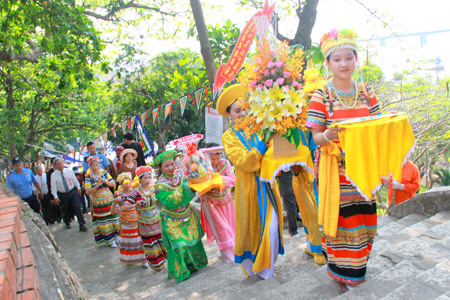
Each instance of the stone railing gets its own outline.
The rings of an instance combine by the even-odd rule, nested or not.
[[[21,200],[17,197],[8,197],[0,189],[0,299],[41,299],[39,280],[34,258],[28,237],[27,231],[22,221]]]

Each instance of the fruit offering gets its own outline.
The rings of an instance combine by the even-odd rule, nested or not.
[[[194,184],[203,183],[209,181],[213,172],[209,158],[207,158],[205,154],[197,150],[196,145],[194,144],[187,144],[188,149],[187,154],[184,159],[185,170],[185,174],[187,177],[190,183]]]

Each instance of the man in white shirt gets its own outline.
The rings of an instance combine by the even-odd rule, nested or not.
[[[51,191],[55,199],[53,201],[57,204],[61,204],[63,219],[67,229],[71,229],[70,222],[70,218],[68,213],[69,207],[72,207],[73,211],[77,218],[79,225],[79,230],[84,232],[88,230],[85,225],[85,221],[81,209],[81,204],[77,196],[81,194],[81,189],[78,181],[72,170],[64,168],[64,161],[58,157],[53,162],[55,170],[51,176]]]

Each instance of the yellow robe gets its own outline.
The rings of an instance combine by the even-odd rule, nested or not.
[[[265,208],[266,214],[265,230],[261,233],[260,210],[258,196],[257,180],[255,176],[255,171],[259,178],[259,173],[263,156],[258,148],[253,148],[249,151],[232,129],[230,129],[222,135],[222,142],[228,157],[234,166],[236,174],[235,197],[236,219],[235,252],[235,259],[236,263],[240,263],[246,259],[251,259],[254,263],[253,272],[257,273],[266,268],[271,268],[270,223],[273,206],[269,200],[266,201],[267,205]],[[282,207],[278,186],[274,184],[272,189],[277,207],[274,209],[278,216],[278,225],[280,244],[280,248],[279,253],[284,253],[283,244],[283,220]]]

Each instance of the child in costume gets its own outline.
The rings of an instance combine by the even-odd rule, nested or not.
[[[209,244],[216,240],[222,256],[223,262],[228,263],[234,261],[235,226],[236,227],[234,202],[231,196],[230,188],[235,187],[236,177],[233,168],[227,159],[222,158],[222,151],[208,152],[208,153],[214,173],[219,173],[222,177],[223,184],[221,192],[217,187],[200,196],[202,209],[201,212],[202,224],[205,229],[207,235],[207,239]],[[220,145],[211,143],[207,146],[208,148]]]
[[[165,258],[167,254],[162,242],[160,221],[159,218],[159,212],[156,203],[151,185],[152,177],[152,168],[149,166],[141,166],[136,169],[136,174],[139,181],[139,186],[132,190],[126,200],[126,204],[135,205],[137,212],[137,218],[139,233],[142,239],[145,255],[150,266],[155,271],[161,271],[164,267]]]
[[[283,217],[278,186],[270,187],[269,183],[261,182],[259,176],[262,158],[268,148],[265,142],[257,135],[253,134],[249,140],[241,130],[237,131],[232,128],[222,135],[222,143],[229,159],[233,163],[236,173],[235,199],[236,215],[235,262],[241,264],[248,275],[253,276],[256,272],[263,280],[274,276],[273,268],[279,254],[284,254],[282,229],[283,225]],[[220,96],[217,103],[217,109],[220,114],[230,118],[234,121],[242,117],[245,113],[237,100],[245,99],[248,94],[246,89],[241,84],[235,84],[226,89]]]
[[[162,236],[164,245],[167,249],[168,275],[169,279],[175,278],[180,282],[189,278],[190,273],[198,270],[204,267],[208,264],[207,256],[202,243],[201,239],[204,234],[200,223],[196,214],[189,203],[195,197],[189,187],[187,178],[183,174],[180,169],[176,170],[174,159],[177,154],[176,150],[172,150],[161,153],[155,160],[154,165],[160,167],[160,176],[155,186],[155,191],[156,199],[161,202],[163,206],[160,215]]]
[[[91,198],[93,230],[96,244],[104,243],[114,248],[116,247],[119,240],[118,236],[119,230],[119,223],[117,214],[111,214],[111,207],[113,204],[113,199],[114,197],[109,188],[115,187],[115,182],[108,172],[100,168],[99,156],[90,156],[87,160],[89,167],[89,174],[85,180],[86,193]]]
[[[141,263],[144,268],[150,268],[144,253],[143,243],[138,231],[137,218],[136,205],[125,201],[130,194],[131,188],[132,174],[129,172],[123,172],[117,178],[120,184],[120,188],[116,193],[114,202],[111,208],[111,214],[116,214],[116,210],[118,209],[120,214],[119,220],[120,226],[119,238],[120,262],[123,264],[129,265]]]
[[[324,88],[316,91],[311,98],[306,125],[311,128],[315,144],[321,145],[321,153],[319,171],[319,224],[323,225],[323,253],[327,261],[329,275],[338,281],[341,285],[345,283],[350,288],[355,286],[365,281],[367,262],[376,232],[377,224],[376,203],[374,197],[368,202],[346,178],[345,155],[340,146],[338,132],[345,129],[331,126],[334,121],[358,117],[372,116],[381,113],[374,92],[362,82],[358,83],[351,78],[358,60],[357,49],[357,36],[353,30],[344,29],[339,31],[334,29],[321,38],[321,49],[326,59],[326,71],[328,79]],[[330,193],[328,188],[334,181],[339,188],[339,192]],[[334,201],[339,201],[339,210],[329,204]],[[328,68],[333,71],[333,78],[329,79]],[[334,160],[337,160],[336,169],[331,170]]]

